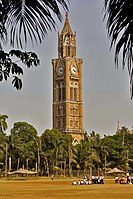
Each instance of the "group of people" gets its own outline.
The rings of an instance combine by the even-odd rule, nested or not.
[[[104,184],[104,176],[103,175],[99,176],[98,175],[94,176],[94,175],[90,178],[86,175],[85,174],[83,181],[82,179],[80,180],[75,181],[77,180],[75,180],[71,183],[74,185],[82,185],[97,184]]]
[[[126,184],[133,184],[133,178],[130,177],[129,172],[128,173],[127,171],[126,176],[127,177],[123,176],[121,178],[118,176],[116,176],[115,181],[115,183]]]
[[[103,175],[97,176],[99,175],[94,176],[93,174],[92,179],[92,184],[104,184],[104,176]]]

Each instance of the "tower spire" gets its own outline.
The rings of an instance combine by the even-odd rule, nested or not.
[[[70,25],[68,16],[68,12],[66,12],[66,16],[64,26],[61,33],[71,33],[69,32],[73,33],[72,32]]]
[[[68,12],[66,12],[66,16],[64,24],[62,31],[58,33],[58,57],[76,57],[76,32],[72,32],[71,28],[69,23]]]
[[[118,122],[116,134],[120,133],[119,132],[119,120]]]

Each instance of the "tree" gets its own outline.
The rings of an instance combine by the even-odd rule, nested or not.
[[[107,18],[107,28],[109,37],[111,37],[111,48],[113,45],[117,45],[115,47],[115,62],[118,67],[118,58],[121,51],[122,51],[122,60],[123,70],[126,66],[128,69],[128,70],[130,78],[130,83],[131,99],[133,96],[133,16],[132,12],[133,8],[133,1],[131,0],[105,0],[104,2],[105,14],[104,18]]]
[[[71,167],[72,149],[72,136],[69,134],[64,134],[55,129],[49,130],[50,129],[46,129],[44,133],[43,133],[41,137],[42,149],[42,154],[44,162],[43,163],[43,168],[46,173],[48,174],[52,173],[51,174],[55,173],[56,174],[59,170],[59,173],[63,173],[63,171],[65,176],[66,171],[66,167],[67,167],[69,171],[69,176],[70,174]]]
[[[15,47],[15,46],[23,48],[30,40],[32,43],[36,42],[37,44],[42,42],[42,41],[47,34],[49,30],[56,29],[56,23],[55,16],[62,22],[62,18],[60,10],[60,6],[67,10],[68,10],[68,5],[65,0],[54,0],[50,1],[42,0],[17,0],[19,1],[13,0],[0,0],[0,33],[1,41],[5,42],[9,42],[11,46]],[[22,81],[19,75],[23,75],[23,69],[18,64],[18,60],[14,62],[14,56],[18,58],[24,64],[29,68],[32,66],[36,66],[39,64],[39,60],[36,54],[32,52],[27,52],[17,51],[13,50],[7,53],[2,48],[2,42],[0,42],[0,81],[6,80],[11,77],[13,78],[12,82],[13,86],[17,89],[22,89]],[[69,2],[69,0],[66,1]]]
[[[6,115],[1,115],[0,113],[0,132],[4,132],[8,127],[6,120],[7,120],[8,116]]]
[[[92,141],[92,137],[87,135],[85,132],[84,137],[84,139],[79,142],[81,143],[78,143],[75,147],[74,156],[75,154],[75,159],[77,163],[77,169],[80,168],[78,169],[84,170],[84,174],[86,174],[88,170],[89,171],[89,175],[92,176],[92,171],[95,166],[94,163],[97,162],[98,162],[99,158],[94,147],[93,148],[94,143]]]
[[[42,142],[42,151],[44,152],[45,158],[45,165],[44,165],[46,169],[45,169],[47,173],[49,171],[50,173],[54,173],[54,171],[56,171],[58,166],[59,156],[60,151],[60,147],[62,143],[62,139],[63,139],[62,133],[61,133],[57,130],[52,130],[46,129],[46,131],[42,134],[41,138]]]
[[[7,152],[7,146],[6,141],[7,143],[7,137],[4,133],[0,131],[0,170],[1,170],[5,171],[3,170],[7,171],[7,158],[6,160]]]
[[[33,166],[32,162],[35,158],[35,152],[37,149],[35,150],[35,140],[37,137],[37,132],[35,128],[31,125],[25,122],[19,122],[15,123],[13,128],[11,130],[11,134],[13,145],[14,146],[12,151],[13,153],[13,158],[15,163],[19,165],[19,162],[23,168],[25,164],[28,169],[28,164],[29,160],[30,162]],[[18,160],[18,162],[15,161]],[[19,166],[16,167],[19,168]],[[35,168],[35,165],[34,166]]]

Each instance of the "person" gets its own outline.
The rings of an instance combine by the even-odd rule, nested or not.
[[[119,179],[117,175],[115,178],[115,183],[118,183],[118,179]]]
[[[80,185],[83,185],[84,184],[83,180],[80,180]]]
[[[104,184],[104,176],[102,174],[100,177],[100,184]]]
[[[51,179],[53,182],[54,178],[54,175],[52,174]]]
[[[130,182],[129,172],[126,173],[127,179],[127,184],[131,183]]]
[[[96,183],[95,182],[95,177],[96,176],[92,175],[92,184]]]
[[[97,175],[96,174],[94,184],[98,184],[98,182],[99,176]]]
[[[92,184],[92,181],[89,177],[88,182],[89,185]]]
[[[74,180],[72,183],[72,185],[76,185],[78,183]]]
[[[79,181],[78,179],[77,184],[80,185],[80,180]]]
[[[128,184],[132,184],[130,176],[129,176],[128,180]]]
[[[88,176],[86,174],[84,177],[84,184],[88,184]]]
[[[120,184],[126,184],[124,176],[120,179]]]

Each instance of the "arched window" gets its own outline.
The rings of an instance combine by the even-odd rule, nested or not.
[[[76,82],[70,82],[70,100],[74,101],[72,100],[77,101],[79,100],[79,92],[78,83]]]
[[[65,46],[65,56],[70,56],[70,39],[68,34],[65,38],[65,44],[64,42]]]
[[[73,82],[70,82],[70,100],[74,100],[74,87]]]
[[[77,117],[75,120],[75,124],[76,128],[79,127],[79,122]]]
[[[65,118],[62,118],[62,127],[65,128],[66,123],[65,122]]]
[[[62,91],[62,100],[65,100],[66,96],[65,91],[65,83],[63,81],[61,85]]]
[[[60,126],[60,122],[59,118],[57,118],[56,123],[56,128],[59,128]]]
[[[56,89],[56,100],[59,101],[65,100],[66,96],[65,91],[65,83],[63,82],[61,82],[57,84]]]
[[[56,111],[57,115],[61,115],[61,107],[59,105],[56,109]]]
[[[73,127],[73,118],[70,118],[70,127]]]
[[[79,96],[78,89],[78,83],[76,81],[74,84],[74,101],[78,101],[78,94]]]
[[[62,106],[62,115],[66,115],[64,114],[66,113],[65,106]]]
[[[79,115],[79,111],[78,107],[75,107],[75,115]]]
[[[74,110],[72,105],[70,108],[70,114],[73,115],[73,112]]]
[[[62,98],[61,97],[61,92],[62,94],[61,90],[62,90],[61,88],[61,84],[59,84],[59,91],[58,95],[58,99],[60,102]]]
[[[59,84],[56,84],[56,101],[59,101]]]

